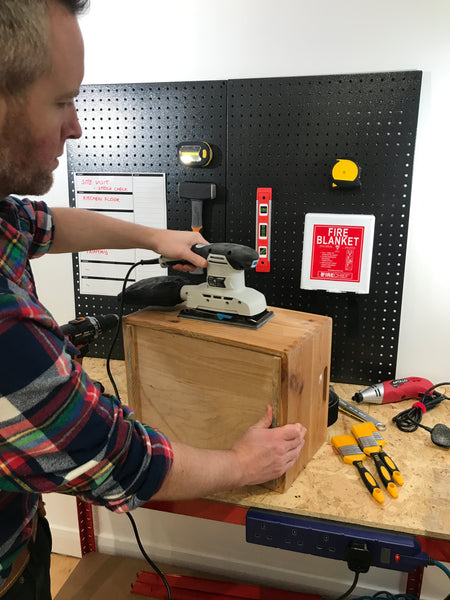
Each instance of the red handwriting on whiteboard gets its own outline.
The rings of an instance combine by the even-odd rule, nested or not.
[[[120,201],[120,197],[116,196],[100,196],[94,195],[84,194],[82,200],[88,202],[98,202],[119,203]]]
[[[88,250],[87,253],[93,255],[103,255],[108,256],[110,251],[103,249],[100,250]]]
[[[86,195],[84,194],[82,198],[83,201],[98,202],[100,202],[104,199],[100,196],[90,195]]]

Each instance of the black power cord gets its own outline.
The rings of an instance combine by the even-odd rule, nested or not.
[[[122,328],[125,290],[132,272],[137,266],[159,264],[159,258],[156,259],[142,260],[132,265],[128,271],[124,279],[118,314],[118,320],[116,328],[109,350],[107,358],[106,367],[109,379],[113,388],[116,397],[120,402],[120,395],[115,381],[111,371],[111,358],[113,350]],[[172,595],[170,586],[162,572],[152,560],[145,550],[141,541],[135,521],[131,514],[127,512],[126,515],[130,520],[138,546],[143,556],[155,572],[160,578],[166,588],[168,600],[172,600]]]
[[[351,542],[346,550],[345,559],[350,570],[355,572],[354,580],[350,588],[336,600],[343,600],[348,597],[355,588],[359,578],[359,574],[367,572],[371,565],[371,553],[365,542]],[[418,600],[415,596],[408,594],[392,594],[386,591],[380,591],[371,596],[359,596],[353,600]],[[442,563],[428,556],[428,566],[438,566],[450,579],[450,570]],[[449,594],[444,600],[450,600]]]
[[[420,401],[415,403],[411,408],[403,411],[391,419],[401,431],[410,433],[415,431],[420,427],[430,432],[432,442],[438,446],[446,448],[450,447],[450,430],[445,424],[438,424],[431,428],[426,426],[421,423],[423,414],[439,405],[444,400],[450,400],[445,394],[436,392],[437,388],[450,385],[450,382],[444,382],[435,385],[428,389],[425,393],[420,395]]]
[[[440,387],[450,385],[450,382],[443,382],[435,385],[430,388],[422,395],[420,395],[420,402],[424,405],[425,410],[417,403],[410,408],[400,413],[392,419],[393,421],[401,431],[408,432],[413,432],[417,430],[421,423],[423,413],[432,409],[439,405],[445,399],[449,400],[450,398],[443,394],[437,393],[435,390]]]
[[[345,559],[350,570],[355,572],[354,580],[350,588],[336,600],[343,600],[349,596],[353,591],[355,589],[358,582],[360,573],[367,573],[372,563],[372,555],[365,542],[354,541],[349,543],[345,553]]]
[[[167,581],[167,580],[162,572],[147,554],[140,539],[137,527],[134,519],[130,513],[125,513],[129,519],[131,523],[136,539],[139,548],[146,561],[148,562],[155,572],[160,578],[166,587],[167,595],[168,600],[172,600],[172,595],[170,586]]]
[[[110,346],[107,358],[106,367],[109,379],[114,390],[116,396],[120,401],[120,395],[110,368],[112,352],[117,341],[122,328],[122,324],[124,307],[124,302],[125,290],[132,272],[137,266],[159,264],[159,258],[155,258],[157,259],[142,260],[135,263],[130,267],[124,279],[122,288],[121,299],[119,305],[118,316],[118,320],[114,335]]]
[[[337,600],[343,600],[349,596],[353,591],[355,589],[359,579],[359,572],[355,572],[355,574],[353,582],[351,586],[344,594],[337,598]]]

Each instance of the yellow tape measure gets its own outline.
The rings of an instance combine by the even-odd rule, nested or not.
[[[353,188],[361,186],[360,177],[360,168],[354,160],[346,159],[336,159],[336,162],[333,167],[332,172],[332,188]]]

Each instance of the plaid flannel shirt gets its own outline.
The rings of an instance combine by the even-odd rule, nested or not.
[[[0,590],[16,557],[28,541],[39,494],[56,491],[76,495],[89,502],[102,505],[116,512],[126,511],[142,505],[158,490],[170,470],[173,456],[170,444],[162,433],[136,421],[132,412],[112,395],[102,393],[101,385],[90,380],[79,364],[73,360],[78,351],[64,336],[52,316],[39,301],[28,260],[46,254],[53,240],[53,223],[50,209],[43,203],[9,197],[0,201],[0,521]]]

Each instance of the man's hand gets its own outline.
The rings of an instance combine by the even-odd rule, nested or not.
[[[258,423],[248,429],[245,433],[234,445],[232,449],[236,455],[243,479],[241,485],[248,485],[259,484],[280,477],[295,463],[305,442],[306,428],[298,423],[270,429],[272,421],[272,407],[269,403],[266,413]]]
[[[193,271],[197,268],[206,268],[207,264],[206,259],[191,251],[191,247],[196,244],[207,244],[207,242],[200,233],[192,231],[164,230],[154,230],[153,235],[154,251],[168,258],[184,260],[192,263],[193,267],[189,265],[174,265],[173,268],[180,271]]]
[[[156,500],[172,500],[198,498],[244,486],[263,483],[281,476],[293,465],[300,453],[305,441],[306,429],[300,424],[289,424],[282,427],[270,428],[272,420],[272,406],[268,405],[266,413],[262,419],[248,429],[240,439],[236,442],[231,450],[215,450],[201,449],[176,442],[172,443],[174,458],[171,470],[158,492],[152,497]]]

